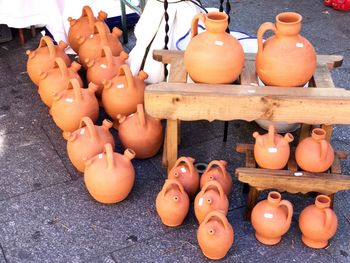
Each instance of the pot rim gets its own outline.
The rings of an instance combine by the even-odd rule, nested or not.
[[[298,14],[300,13],[292,12],[281,12],[283,13],[279,13],[276,17],[276,22],[281,23],[279,24],[290,25],[297,24],[301,23],[302,19],[302,15]],[[292,16],[295,20],[294,22],[294,20],[290,22],[284,21],[283,21],[282,17],[288,17],[290,19]]]

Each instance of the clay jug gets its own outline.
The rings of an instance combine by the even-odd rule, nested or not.
[[[277,192],[269,192],[267,200],[260,201],[252,210],[251,219],[252,225],[256,232],[255,235],[257,240],[264,244],[269,245],[274,245],[280,242],[282,236],[289,230],[293,213],[293,206],[289,201],[285,200],[281,200],[281,195]]]
[[[145,85],[144,81],[148,76],[144,71],[140,71],[138,75],[134,77],[133,76],[130,69],[128,65],[122,65],[119,70],[119,74],[111,80],[103,81],[104,86],[102,94],[102,103],[106,112],[110,116],[114,119],[116,119],[118,114],[125,115],[127,116],[131,114],[136,112],[137,108],[137,104],[144,104],[144,95]]]
[[[333,163],[334,159],[334,151],[330,143],[326,139],[326,131],[320,128],[316,128],[312,130],[311,137],[306,138],[299,143],[296,149],[295,154],[297,164],[304,170],[310,172],[323,172],[329,169]]]
[[[78,35],[78,44],[80,45],[78,53],[79,55],[79,60],[82,65],[87,69],[86,59],[96,59],[101,56],[101,52],[104,45],[110,47],[111,51],[114,56],[119,56],[119,55],[123,49],[121,44],[118,39],[121,35],[122,31],[115,27],[111,34],[106,27],[104,23],[99,21],[94,24],[94,33],[86,37],[82,35]]]
[[[102,203],[109,204],[120,202],[126,198],[130,192],[133,186],[135,178],[135,172],[131,161],[134,157],[134,152],[130,149],[125,149],[124,155],[114,152],[112,145],[108,143],[104,147],[104,152],[97,155],[87,160],[85,165],[84,180],[88,191],[95,200]]]
[[[81,67],[81,65],[74,61],[72,63],[70,67],[68,68],[61,57],[57,57],[54,63],[54,67],[50,70],[46,72],[40,72],[40,80],[39,85],[38,92],[44,104],[50,108],[52,105],[53,98],[53,94],[57,93],[63,90],[67,89],[70,79],[74,78],[78,80],[80,88],[83,86],[82,80],[77,72]]]
[[[232,36],[226,32],[228,25],[228,16],[222,12],[210,12],[207,14],[198,14],[193,18],[191,34],[192,38],[185,51],[184,58],[184,63],[186,71],[188,72],[193,81],[197,82],[215,84],[225,84],[232,83],[239,77],[244,65],[244,53],[241,44]],[[198,21],[200,20],[205,24],[206,30],[205,32],[198,34]]]
[[[84,172],[85,166],[85,160],[90,158],[102,152],[104,145],[108,143],[111,144],[113,149],[115,148],[114,138],[113,137],[109,130],[112,126],[112,122],[106,119],[102,122],[104,123],[100,126],[94,125],[93,121],[88,117],[83,117],[80,123],[79,128],[73,132],[69,132],[66,134],[67,144],[67,150],[68,156],[70,160],[76,169],[81,172]]]
[[[253,132],[253,136],[256,140],[254,147],[254,156],[257,163],[261,168],[270,169],[283,169],[288,162],[290,155],[290,148],[289,143],[295,139],[291,133],[286,133],[284,137],[276,133],[275,127],[273,125],[269,125],[268,133],[261,135],[257,132]]]
[[[67,132],[72,132],[78,129],[80,124],[81,119],[86,116],[90,118],[94,123],[97,120],[99,112],[99,108],[97,100],[94,94],[97,88],[94,84],[90,83],[87,89],[80,88],[78,80],[74,79],[70,79],[69,84],[67,89],[60,92],[54,95],[53,102],[50,112],[56,125],[65,133],[63,133],[64,137]]]
[[[68,66],[72,63],[64,50],[68,45],[61,40],[57,46],[55,46],[51,38],[47,36],[43,36],[40,40],[39,45],[37,49],[32,51],[28,50],[25,52],[28,56],[27,65],[27,72],[30,78],[34,84],[39,85],[40,78],[40,74],[49,70],[54,67],[54,62],[56,57],[61,57],[67,66]]]
[[[139,159],[143,159],[150,158],[157,154],[162,144],[163,138],[163,127],[161,123],[160,119],[154,118],[149,115],[145,113],[144,109],[143,104],[138,104],[136,113],[132,114],[127,117],[118,115],[118,122],[119,120],[118,132],[119,138],[123,148],[132,148],[135,152],[136,156],[135,157]]]
[[[332,238],[335,234],[337,229],[338,223],[337,217],[333,210],[330,207],[330,198],[325,195],[318,195],[315,200],[315,204],[306,207],[301,213],[299,219],[299,226],[302,233],[302,240],[304,244],[312,248],[316,248],[318,249],[326,247],[330,238]]]
[[[94,23],[98,21],[99,21],[103,22],[107,17],[107,12],[106,14],[103,10],[99,12],[97,18],[94,17],[93,12],[89,6],[84,6],[82,9],[82,13],[80,18],[76,19],[74,19],[71,17],[68,18],[69,24],[70,22],[70,27],[68,33],[68,41],[71,47],[77,54],[79,49],[78,36],[80,36],[87,37],[94,33]],[[105,25],[106,29],[108,29],[107,25]]]
[[[200,188],[202,188],[207,182],[212,181],[216,181],[220,184],[226,195],[229,195],[232,189],[232,179],[231,175],[227,172],[226,165],[227,167],[227,162],[223,160],[212,160],[208,165],[208,166],[202,175],[200,179]]]
[[[189,210],[189,198],[183,187],[179,181],[175,179],[167,179],[164,184],[162,189],[157,196],[156,201],[156,209],[159,216],[164,224],[171,227],[175,227],[181,225],[187,214]]]
[[[196,217],[199,223],[201,223],[209,212],[214,211],[218,211],[226,215],[228,211],[229,205],[229,201],[220,184],[216,181],[210,181],[205,184],[201,190],[197,195],[194,202],[194,209]]]
[[[176,179],[180,181],[190,198],[194,197],[198,190],[199,186],[199,175],[193,164],[195,160],[196,159],[194,159],[190,157],[180,157],[176,162],[172,169],[169,171],[168,175],[168,179]]]
[[[277,15],[275,24],[268,22],[262,24],[259,28],[257,33],[258,47],[258,52],[256,58],[256,72],[264,84],[272,86],[301,87],[305,85],[311,78],[316,68],[316,54],[314,49],[310,42],[300,35],[302,17],[300,14],[292,12],[285,12]],[[263,44],[263,36],[267,30],[273,31],[275,35],[270,37]]]
[[[208,258],[216,260],[224,258],[231,247],[234,241],[234,233],[233,229],[231,225],[228,221],[225,215],[218,211],[212,211],[206,216],[204,220],[200,225],[198,229],[197,236],[198,242],[203,254]]]

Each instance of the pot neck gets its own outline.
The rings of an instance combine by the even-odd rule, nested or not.
[[[225,13],[221,12],[212,12],[207,15],[205,22],[206,31],[210,32],[211,33],[225,33],[228,26],[228,17]]]
[[[322,209],[329,208],[330,206],[330,198],[328,196],[324,195],[318,195],[316,198],[315,202],[315,206],[320,209]]]
[[[276,35],[277,37],[282,36],[292,37],[297,35],[301,32],[302,23],[301,25],[302,17],[300,14],[292,12],[285,12],[276,16],[276,26],[277,30]]]
[[[268,195],[267,200],[269,204],[270,205],[276,207],[278,206],[281,200],[281,196],[280,193],[276,192],[270,192]]]

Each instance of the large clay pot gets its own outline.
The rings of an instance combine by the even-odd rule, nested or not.
[[[334,160],[334,151],[330,143],[326,139],[326,131],[320,128],[316,128],[312,130],[312,136],[307,138],[299,143],[296,149],[295,154],[297,164],[304,170],[310,172],[323,172],[329,169],[332,164]]]
[[[252,225],[256,232],[255,236],[257,240],[264,244],[269,245],[274,245],[280,242],[282,236],[289,230],[293,213],[293,206],[289,201],[285,200],[281,200],[281,195],[277,192],[269,192],[267,200],[260,201],[252,210],[251,219]]]
[[[195,196],[198,190],[199,186],[199,175],[193,164],[195,160],[196,159],[194,159],[190,157],[180,157],[176,162],[173,167],[169,172],[168,175],[168,179],[176,179],[180,181],[190,198]]]
[[[201,223],[209,212],[214,211],[218,211],[226,215],[228,211],[229,205],[229,201],[220,184],[216,181],[210,181],[205,184],[201,190],[197,195],[194,202],[194,209],[196,217],[199,223]]]
[[[93,121],[88,117],[83,117],[81,121],[78,129],[72,133],[68,132],[66,135],[67,143],[67,150],[68,156],[70,160],[76,169],[81,172],[84,172],[85,166],[85,160],[90,158],[102,152],[104,145],[108,143],[111,144],[113,149],[115,146],[114,139],[112,135],[109,130],[112,126],[112,122],[106,119],[102,122],[104,123],[100,126],[94,125]]]
[[[225,215],[218,211],[212,211],[206,216],[204,220],[200,225],[198,229],[197,236],[198,242],[203,254],[208,258],[216,260],[224,258],[231,247],[234,241],[234,233],[233,229],[231,225],[228,221]]]
[[[290,155],[290,148],[289,143],[293,141],[294,139],[293,135],[287,132],[284,137],[276,133],[276,131],[273,125],[270,125],[267,134],[261,135],[257,132],[253,132],[253,136],[256,140],[254,147],[254,156],[257,163],[260,167],[267,169],[283,169],[288,162]]]
[[[242,47],[238,40],[226,32],[228,25],[228,16],[222,12],[210,12],[207,14],[197,14],[192,21],[192,30],[191,32],[192,38],[185,51],[184,58],[184,62],[186,70],[189,74],[193,81],[204,83],[219,84],[232,83],[237,79],[243,68],[244,64],[244,55]],[[206,30],[205,32],[198,34],[198,21],[201,20],[205,24]]]
[[[28,50],[25,52],[28,56],[27,65],[27,72],[30,78],[34,84],[39,85],[40,78],[40,74],[49,70],[54,67],[54,62],[56,57],[61,57],[67,66],[68,66],[72,63],[64,50],[68,45],[61,40],[57,46],[55,46],[51,38],[47,36],[43,36],[40,40],[39,45],[37,49],[32,51]]]
[[[171,227],[175,227],[181,225],[187,214],[189,210],[189,198],[183,187],[179,181],[175,179],[167,179],[164,184],[162,189],[157,196],[156,201],[156,209],[159,216],[164,224]]]
[[[138,75],[134,77],[133,76],[130,69],[128,65],[122,65],[119,70],[119,74],[112,79],[103,82],[104,86],[102,94],[102,103],[106,112],[110,116],[114,119],[116,119],[118,114],[125,115],[127,116],[131,114],[136,112],[137,108],[137,104],[144,104],[144,95],[145,85],[144,81],[148,76],[144,71],[140,71]]]
[[[318,249],[326,247],[328,244],[328,240],[335,235],[337,229],[338,223],[337,217],[333,210],[330,207],[330,198],[325,195],[318,195],[315,200],[315,204],[309,206],[304,209],[301,213],[299,219],[299,226],[302,233],[302,240],[304,244],[312,248],[316,248]]]
[[[292,12],[285,12],[277,15],[275,24],[268,22],[262,24],[259,28],[257,33],[258,43],[258,52],[256,58],[256,70],[259,77],[266,85],[274,86],[297,87],[302,87],[310,80],[316,68],[316,54],[314,49],[310,42],[300,35],[302,17],[300,14]],[[263,34],[269,30],[273,31],[275,35],[270,37],[263,44]]]
[[[68,19],[70,26],[68,33],[68,41],[70,45],[70,46],[77,54],[79,49],[78,36],[87,37],[94,33],[94,23],[98,21],[99,21],[103,22],[107,17],[107,13],[103,11],[99,12],[97,17],[94,17],[93,12],[89,6],[84,6],[82,9],[82,13],[81,17],[77,19],[72,19],[74,18],[70,17]],[[105,25],[106,29],[108,29],[107,25]]]
[[[63,90],[67,89],[70,79],[74,78],[78,80],[80,87],[84,86],[83,85],[82,80],[77,72],[81,67],[81,65],[74,61],[72,63],[70,67],[68,68],[62,58],[57,57],[54,63],[54,67],[50,70],[46,72],[42,72],[40,75],[40,80],[39,85],[38,92],[44,104],[50,108],[52,106],[53,98],[53,94],[57,93]]]
[[[134,152],[130,149],[125,149],[124,155],[114,152],[111,144],[106,144],[104,147],[104,152],[97,155],[87,160],[84,175],[84,180],[88,191],[95,200],[102,203],[109,204],[120,202],[126,198],[130,192],[133,186],[135,178],[135,172],[131,161],[134,157]]]
[[[223,160],[212,160],[208,165],[208,166],[202,175],[200,179],[200,188],[201,188],[208,182],[212,181],[216,181],[220,184],[226,195],[229,195],[232,189],[232,179],[231,175],[227,172],[226,165],[227,167],[227,162]]]

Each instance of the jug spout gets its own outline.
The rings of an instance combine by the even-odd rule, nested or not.
[[[294,136],[290,133],[286,133],[284,137],[285,140],[289,143],[293,141],[294,140]]]

